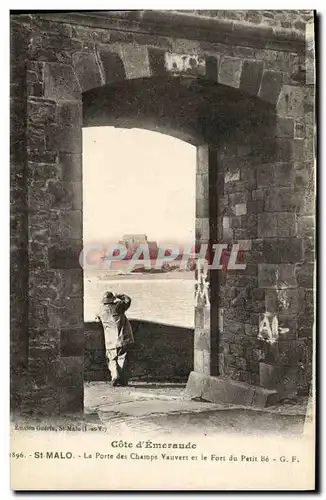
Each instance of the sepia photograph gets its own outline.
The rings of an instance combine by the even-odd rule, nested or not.
[[[74,490],[315,490],[316,348],[316,93],[316,10],[202,10],[75,10],[10,11],[10,447],[11,489],[15,491]]]

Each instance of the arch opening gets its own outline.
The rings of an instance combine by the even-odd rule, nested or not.
[[[134,331],[135,343],[132,347],[131,382],[140,379],[161,381],[165,380],[186,382],[188,375],[192,368],[194,327],[194,269],[187,265],[182,271],[181,264],[184,250],[194,247],[195,231],[196,183],[196,147],[165,134],[139,129],[117,129],[113,127],[91,127],[83,129],[83,246],[93,254],[84,268],[84,318],[86,326],[86,353],[85,380],[105,379],[109,374],[104,356],[105,351],[101,326],[93,323],[104,291],[109,290],[116,294],[127,294],[132,300],[127,315]],[[177,258],[160,263],[160,253],[165,248],[178,250]],[[110,259],[113,247],[121,248],[121,244],[129,252],[123,260]],[[148,248],[150,261],[142,265],[147,254],[137,255],[140,246]],[[178,356],[180,346],[183,346],[183,356]]]

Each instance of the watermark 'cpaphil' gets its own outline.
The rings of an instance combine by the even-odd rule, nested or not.
[[[148,243],[142,243],[131,248],[123,244],[111,244],[107,246],[97,243],[93,243],[85,246],[80,254],[79,259],[80,266],[84,269],[101,270],[113,269],[117,270],[122,269],[127,272],[131,272],[138,268],[142,268],[148,271],[157,271],[173,269],[184,270],[194,270],[196,260],[205,261],[207,270],[243,270],[247,267],[243,261],[243,253],[240,249],[239,244],[216,243],[210,244],[204,243],[197,247],[190,245],[179,247],[175,245],[163,245],[158,247],[154,254]]]

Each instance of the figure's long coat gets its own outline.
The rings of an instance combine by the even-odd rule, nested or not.
[[[122,294],[116,295],[115,302],[108,304],[101,304],[100,309],[96,317],[103,325],[106,349],[114,349],[120,347],[125,346],[134,342],[133,332],[129,321],[125,314],[126,310],[130,307],[131,299],[127,295]]]

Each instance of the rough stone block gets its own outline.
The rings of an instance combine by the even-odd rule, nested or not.
[[[154,76],[162,75],[166,73],[165,60],[165,54],[166,50],[162,48],[159,48],[149,47],[148,52],[149,50],[149,59],[151,74]]]
[[[61,329],[60,336],[60,355],[63,357],[71,357],[69,356],[79,357],[84,355],[84,348],[85,344],[84,329]]]
[[[282,163],[291,162],[295,157],[295,145],[296,141],[294,139],[282,138],[277,138],[275,141],[275,149],[276,153],[275,158],[277,162],[284,162]]]
[[[218,73],[218,82],[222,84],[230,86],[230,87],[239,88],[242,68],[242,60],[236,58],[222,57],[220,61]]]
[[[82,214],[81,210],[66,210],[52,215],[51,220],[48,220],[46,225],[45,220],[41,227],[43,228],[48,225],[49,233],[52,237],[57,239],[64,240],[71,240],[73,239],[81,241],[82,239]]]
[[[215,403],[225,403],[259,407],[265,407],[274,404],[278,401],[278,392],[262,388],[258,386],[250,385],[246,383],[220,377],[215,377],[195,372],[191,372],[186,387],[186,392],[193,398],[200,398]]]
[[[256,201],[258,200],[262,200],[264,197],[264,190],[262,189],[252,190],[252,200]]]
[[[124,65],[126,76],[127,79],[142,78],[151,76],[148,52],[148,48],[143,46],[131,45],[123,45],[122,50],[122,58]]]
[[[111,52],[111,50],[107,50],[107,46],[101,45],[99,49],[100,57],[102,63],[102,67],[104,72],[105,81],[107,84],[117,82],[121,82],[126,78],[125,68],[121,58],[117,53]]]
[[[315,285],[314,280],[315,280],[314,275],[315,266],[311,263],[305,263],[297,265],[296,270],[296,278],[299,286],[304,288],[308,288],[312,289]]]
[[[203,242],[208,242],[209,236],[209,219],[207,218],[196,218],[195,226],[196,234],[196,240]]]
[[[259,288],[276,288],[277,284],[278,274],[278,266],[274,264],[258,264],[258,280]]]
[[[208,197],[206,198],[196,198],[196,217],[201,218],[205,218],[209,217],[209,199]]]
[[[216,56],[209,55],[205,57],[206,73],[206,78],[211,81],[217,82],[218,78],[218,70],[219,58],[220,57]]]
[[[296,236],[296,214],[289,212],[271,212],[269,213],[258,214],[258,238],[288,237]]]
[[[303,259],[307,262],[313,262],[315,259],[315,242],[314,238],[305,238],[303,241]],[[298,261],[299,263],[299,258]]]
[[[263,242],[263,254],[266,261],[270,263],[296,263],[301,261],[303,256],[302,240],[295,238],[290,239],[286,238],[282,239],[280,238],[276,239],[265,239]]]
[[[96,58],[95,53],[77,52],[72,55],[72,60],[75,72],[77,76],[81,90],[84,92],[88,90],[102,86],[105,82],[104,80],[104,76]]]
[[[59,410],[61,415],[67,414],[82,413],[84,409],[84,390],[83,383],[76,386],[70,387],[68,386],[60,387],[59,396]]]
[[[238,170],[234,172],[227,172],[225,175],[225,183],[234,182],[240,180],[240,170]]]
[[[298,311],[298,290],[294,289],[285,289],[276,291],[277,299],[277,311],[281,313],[285,313],[289,315],[295,315]]]
[[[209,177],[208,173],[197,173],[196,176],[196,197],[201,198],[208,198],[209,196]]]
[[[79,261],[82,248],[81,244],[78,242],[63,242],[55,245],[49,246],[48,251],[48,257],[49,267],[52,269],[82,269]]]
[[[57,297],[59,296],[68,298],[79,297],[79,298],[83,296],[83,272],[81,268],[77,269],[63,269],[52,271],[55,277],[53,281],[55,285],[57,293]]]
[[[197,159],[196,164],[196,172],[199,174],[203,173],[207,173],[208,175],[209,169],[209,148],[206,144],[201,146],[197,147],[196,154]]]
[[[205,58],[199,55],[179,54],[167,52],[165,54],[165,67],[167,72],[175,74],[189,74],[195,76],[205,76],[206,72],[205,62]]]
[[[296,266],[293,264],[279,264],[278,267],[278,277],[277,284],[278,288],[282,289],[283,288],[296,288],[297,286],[296,273]]]
[[[309,238],[314,237],[315,231],[315,216],[299,216],[298,219],[298,236],[300,237]]]
[[[56,63],[44,63],[44,96],[49,99],[58,100],[64,99],[69,100],[81,99],[81,88],[72,67],[68,65]]]
[[[252,241],[250,240],[239,240],[238,242],[239,246],[239,250],[246,251],[251,251],[252,249]]]
[[[84,374],[84,356],[70,356],[68,357],[61,357],[59,360],[59,371],[58,386],[70,386],[70,387],[74,386],[79,387],[83,384]]]
[[[236,216],[238,216],[245,215],[247,212],[247,207],[246,203],[243,203],[235,205],[235,212]]]
[[[82,182],[82,163],[81,154],[72,154],[68,153],[60,152],[59,157],[59,161],[61,173],[61,179],[65,181],[78,182]]]
[[[293,138],[294,136],[294,119],[290,118],[277,117],[276,124],[275,136],[280,138],[284,137]]]
[[[284,163],[264,164],[257,167],[257,185],[259,189],[264,187],[269,188],[272,186],[293,186],[294,174],[293,163]]]
[[[79,328],[83,325],[83,297],[70,297],[60,300],[60,324],[62,328],[74,327]]]
[[[42,126],[53,123],[56,118],[56,102],[52,100],[48,99],[35,98],[29,98],[27,102],[27,107],[28,121],[30,125],[32,124],[36,126]]]
[[[283,77],[282,73],[274,71],[264,70],[260,88],[258,95],[261,99],[268,102],[275,105],[278,100],[279,96],[283,83]]]
[[[284,85],[281,91],[276,107],[278,115],[285,116],[296,118],[304,117],[304,88],[299,86]]]
[[[276,187],[278,188],[266,189],[265,192],[265,199],[264,210],[267,212],[294,212],[299,200],[297,199],[298,197],[292,188],[284,187]]]
[[[46,128],[46,136],[45,134],[47,148],[51,150],[65,153],[73,153],[82,154],[82,136],[81,127],[71,126],[51,125]]]
[[[74,101],[60,101],[57,107],[57,121],[59,125],[66,126],[71,126],[80,127],[82,123],[82,104],[81,100],[76,100]]]
[[[252,95],[257,95],[259,90],[263,71],[263,63],[260,61],[248,60],[244,60],[242,70],[240,82],[240,89],[245,91]]]
[[[47,184],[47,193],[51,199],[50,208],[60,209],[75,210],[80,210],[82,207],[83,196],[82,193],[82,182],[77,182],[59,181],[55,180],[57,181],[52,181]]]
[[[248,324],[247,323],[243,326],[245,326],[245,331],[246,335],[254,337],[257,337],[258,335],[258,325]]]

